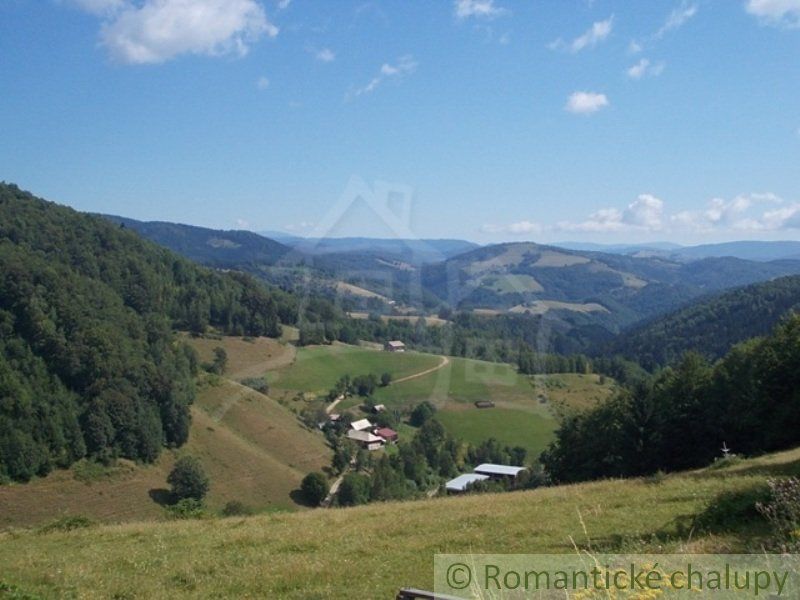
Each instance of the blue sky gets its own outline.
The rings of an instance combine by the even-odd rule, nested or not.
[[[0,178],[77,209],[224,228],[289,231],[302,234],[456,237],[486,242],[508,240],[626,242],[664,239],[686,243],[736,239],[800,239],[800,0],[656,0],[625,2],[574,0],[338,1],[282,0],[3,0],[0,4]],[[371,199],[395,211],[396,220],[342,195],[355,180],[385,190]]]

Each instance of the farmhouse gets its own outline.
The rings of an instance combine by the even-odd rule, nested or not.
[[[353,421],[350,425],[351,429],[355,431],[367,431],[373,429],[373,424],[367,419],[359,419],[361,420]]]
[[[393,443],[397,442],[399,436],[397,432],[390,428],[386,427],[381,427],[383,428],[378,428],[374,433],[381,438],[387,443]]]
[[[393,341],[388,341],[384,346],[384,350],[390,352],[405,352],[405,344],[401,341],[395,340]]]
[[[447,482],[445,485],[447,492],[452,493],[462,493],[466,491],[468,486],[477,482],[488,480],[490,477],[480,474],[472,473],[470,474],[463,474]]]
[[[524,467],[520,467],[487,463],[485,463],[478,466],[473,469],[474,473],[486,476],[493,480],[514,479],[522,472],[527,469]]]
[[[475,406],[478,408],[491,408],[495,406],[494,402],[490,400],[480,400],[475,402]]]
[[[384,439],[373,434],[368,431],[349,430],[347,433],[347,438],[352,440],[364,448],[371,451],[376,450],[382,447],[384,443]]]
[[[386,411],[386,406],[383,404],[378,404],[373,407],[373,413],[377,414]]]

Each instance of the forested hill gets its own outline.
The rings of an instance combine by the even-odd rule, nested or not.
[[[291,247],[249,231],[223,231],[188,225],[165,222],[144,222],[117,216],[105,216],[110,220],[135,231],[143,237],[172,250],[194,261],[215,267],[238,268],[254,265],[272,265],[293,252]]]
[[[732,346],[741,341],[768,333],[780,319],[792,311],[800,311],[800,276],[787,276],[770,281],[732,290],[701,300],[670,314],[622,333],[609,346],[602,349],[602,353],[620,354],[650,368],[674,362],[691,349],[711,359],[721,358]]]
[[[146,461],[155,459],[163,445],[179,446],[187,439],[196,359],[192,351],[175,341],[173,327],[201,331],[210,325],[234,334],[273,335],[280,334],[279,314],[292,315],[291,299],[281,292],[270,291],[245,275],[218,273],[196,265],[100,217],[94,217],[36,198],[12,185],[0,184],[0,478],[23,480],[57,466],[65,466],[85,455],[117,455]]]

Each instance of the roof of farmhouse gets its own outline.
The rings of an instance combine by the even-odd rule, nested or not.
[[[476,473],[487,475],[516,476],[521,472],[527,469],[524,467],[520,467],[487,463],[483,463],[472,470]]]
[[[465,491],[468,485],[489,479],[488,475],[484,475],[473,473],[462,474],[446,483],[446,489],[452,491]]]

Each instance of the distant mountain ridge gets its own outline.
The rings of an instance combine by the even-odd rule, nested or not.
[[[440,261],[479,247],[479,245],[469,241],[454,239],[393,239],[362,237],[322,238],[307,238],[289,235],[278,232],[265,231],[261,234],[276,240],[301,252],[314,255],[348,253],[367,253],[375,255],[390,255],[414,265],[420,265]]]
[[[751,241],[745,240],[729,242],[686,246],[664,242],[633,244],[607,244],[572,242],[561,242],[553,245],[570,250],[589,251],[636,256],[658,256],[672,260],[692,261],[707,258],[719,258],[728,257],[763,262],[779,260],[800,260],[800,241]]]
[[[273,265],[294,251],[291,247],[249,231],[239,230],[224,231],[189,225],[157,221],[145,222],[120,216],[102,215],[106,218],[140,234],[141,236],[197,262],[216,267],[234,267],[246,264],[257,264]]]

